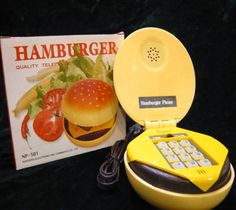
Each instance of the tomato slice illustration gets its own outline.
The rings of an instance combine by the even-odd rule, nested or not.
[[[43,98],[42,107],[44,109],[59,109],[60,107],[60,103],[61,105],[62,98],[65,92],[65,90],[60,88],[56,88],[58,89],[53,89],[47,92]]]
[[[33,128],[36,134],[42,139],[46,141],[54,141],[56,140],[62,135],[63,131],[63,119],[62,117],[57,115],[53,110],[43,109],[36,117],[34,120],[33,124]]]

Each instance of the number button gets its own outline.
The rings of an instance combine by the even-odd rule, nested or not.
[[[204,155],[200,152],[193,152],[191,155],[194,160],[200,160],[204,159]]]
[[[189,154],[185,153],[186,154],[180,154],[179,157],[182,161],[188,161],[192,160],[191,156]]]
[[[175,169],[181,169],[185,168],[184,164],[181,162],[174,162],[176,163],[172,163],[171,166]]]
[[[165,155],[173,155],[174,154],[172,150],[168,147],[166,148],[161,149],[162,154]]]
[[[190,146],[192,144],[187,140],[181,140],[180,143],[180,145],[185,147],[186,146]]]
[[[204,160],[199,160],[198,162],[200,166],[210,166],[213,164],[207,159],[202,159]]]
[[[198,167],[198,165],[196,161],[192,160],[190,161],[185,162],[185,165],[189,168]]]
[[[156,145],[159,149],[168,148],[168,146],[166,142],[158,142]]]
[[[176,141],[171,141],[168,143],[171,148],[174,148],[179,146],[179,143]]]
[[[184,149],[189,153],[197,152],[196,146],[195,148],[193,145],[189,145],[191,146],[188,146]]]
[[[172,150],[176,153],[174,154],[179,154],[186,153],[186,152],[183,147],[179,146],[177,147],[176,147]]]
[[[166,159],[171,163],[175,162],[179,162],[179,158],[175,155],[170,155],[166,156]]]

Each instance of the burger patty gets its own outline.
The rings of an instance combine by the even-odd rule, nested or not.
[[[100,130],[92,132],[91,131],[90,133],[88,129],[83,129],[88,132],[89,133],[81,135],[80,135],[77,137],[73,137],[69,128],[69,121],[66,119],[64,119],[64,127],[66,131],[71,137],[72,138],[82,141],[90,141],[98,138],[106,134],[111,128],[107,128]],[[84,127],[79,126],[82,130],[83,128]]]
[[[179,193],[184,193],[197,194],[204,193],[204,192],[188,180],[178,176],[169,173],[149,166],[136,161],[132,162],[129,163],[129,164],[132,170],[141,178],[148,183],[156,187],[166,190]],[[225,162],[218,180],[207,192],[211,192],[220,188],[226,184],[229,180],[231,175],[230,168],[230,162],[228,157],[227,157]]]

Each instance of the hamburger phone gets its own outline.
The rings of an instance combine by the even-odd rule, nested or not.
[[[116,116],[118,109],[118,103],[116,95],[113,86],[102,80],[96,79],[85,79],[77,82],[67,89],[65,93],[62,101],[61,108],[64,118],[64,127],[65,133],[69,140],[73,143],[79,146],[89,147],[99,144],[105,140],[112,132],[116,122]]]
[[[178,39],[167,31],[157,28],[145,28],[136,31],[130,35],[124,40],[119,49],[116,56],[114,66],[114,83],[117,96],[122,106],[126,112],[132,119],[145,128],[144,132],[129,143],[127,147],[124,159],[127,176],[132,186],[140,196],[151,204],[160,208],[167,209],[199,209],[209,209],[213,208],[221,202],[228,193],[232,185],[234,178],[234,170],[229,160],[227,148],[214,138],[204,134],[177,127],[177,123],[186,115],[191,106],[194,97],[195,87],[195,79],[194,68],[190,57],[186,49]]]

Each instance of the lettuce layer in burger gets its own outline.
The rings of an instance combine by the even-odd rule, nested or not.
[[[65,132],[67,136],[74,144],[82,146],[92,146],[96,145],[100,143],[108,137],[112,131],[116,120],[116,115],[118,108],[118,103],[113,86],[101,80],[95,79],[86,79],[78,81],[69,88],[67,90],[63,97],[61,108],[64,118],[64,124]]]

